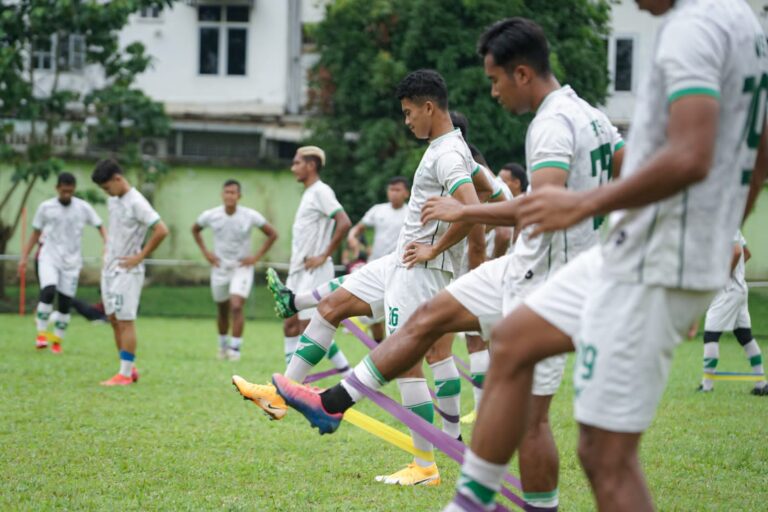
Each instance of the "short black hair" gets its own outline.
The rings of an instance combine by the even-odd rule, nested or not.
[[[448,102],[447,87],[443,78],[437,71],[429,69],[421,69],[410,73],[398,84],[395,94],[398,100],[407,99],[422,105],[425,101],[433,101],[441,110],[448,110]]]
[[[390,186],[399,184],[403,184],[403,185],[407,190],[410,189],[410,183],[409,181],[406,177],[402,176],[395,176],[388,181],[388,186]]]
[[[465,141],[468,141],[468,136],[469,122],[466,116],[464,116],[461,112],[457,111],[451,111],[450,116],[452,123],[455,128],[459,128],[463,137]]]
[[[501,170],[508,170],[512,175],[515,179],[519,180],[521,184],[521,188],[524,192],[528,187],[528,179],[527,174],[523,166],[515,162],[511,162],[504,165]]]
[[[234,179],[229,179],[224,182],[222,188],[225,188],[232,185],[237,186],[238,191],[240,194],[241,190],[241,186],[240,182]]]
[[[546,76],[551,74],[549,59],[549,45],[543,30],[539,25],[532,20],[520,17],[512,17],[497,22],[487,28],[478,41],[477,50],[481,58],[490,54],[498,66],[502,66],[509,72],[521,64],[526,64],[535,70],[539,75]]]
[[[107,182],[114,176],[123,174],[123,170],[117,161],[111,158],[101,160],[97,163],[91,177],[92,181],[97,184],[100,185]]]
[[[322,170],[323,165],[322,161],[318,156],[312,155],[302,155],[301,158],[306,162],[314,162],[316,169],[318,173]]]
[[[74,175],[68,172],[63,172],[58,175],[57,182],[57,186],[67,185],[76,186],[76,179]]]

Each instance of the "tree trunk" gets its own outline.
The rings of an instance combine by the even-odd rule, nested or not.
[[[6,279],[5,281],[6,274],[5,270],[6,268],[7,262],[3,261],[0,264],[0,300],[7,298],[6,289]],[[10,238],[7,234],[9,230],[9,227],[4,225],[5,224],[0,224],[0,254],[5,254],[8,241]]]

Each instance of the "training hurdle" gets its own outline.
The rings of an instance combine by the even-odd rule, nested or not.
[[[436,448],[459,464],[463,464],[463,456],[466,446],[461,442],[452,438],[436,427],[382,393],[367,388],[353,374],[347,381],[370,400],[414,432],[429,441]],[[350,409],[344,413],[343,420],[415,456],[429,460],[434,460],[432,454],[421,451],[414,447],[410,436],[354,409]],[[506,474],[499,494],[521,509],[525,507],[525,501],[508,487],[511,487],[518,491],[522,490],[520,480],[510,474]],[[341,323],[371,351],[378,344],[349,319]],[[330,370],[307,376],[305,384],[339,373],[337,370]],[[458,369],[464,379],[477,386],[468,374]],[[495,511],[500,512],[509,510],[503,505],[497,502]],[[435,406],[438,413],[445,418],[458,419],[441,411]],[[467,363],[454,355],[459,364],[468,369]],[[434,392],[430,390],[434,400]]]

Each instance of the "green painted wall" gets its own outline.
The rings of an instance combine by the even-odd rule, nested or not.
[[[288,169],[278,170],[235,169],[182,166],[175,166],[157,186],[154,197],[154,205],[169,228],[171,233],[154,255],[158,258],[179,259],[190,259],[204,262],[189,230],[202,210],[220,205],[220,189],[225,179],[234,178],[241,182],[243,189],[241,204],[259,210],[279,232],[280,237],[266,258],[270,261],[288,262],[290,252],[290,230],[303,188],[301,184],[297,183]],[[42,201],[55,195],[55,180],[36,184],[27,203],[28,220],[27,234],[31,228],[31,221],[37,207]],[[90,180],[91,165],[83,163],[75,163],[67,166],[67,170],[77,177],[79,190],[96,190],[103,194]],[[97,231],[89,228],[84,235],[83,246],[84,256],[98,257],[101,252],[101,243]],[[0,168],[0,198],[11,185],[11,171],[7,168]],[[4,220],[9,221],[22,195],[17,189],[11,207],[2,212]],[[20,254],[20,230],[17,231],[8,248],[8,254]],[[106,204],[94,205],[106,222]],[[163,269],[163,273],[177,274],[185,269]],[[254,237],[254,244],[260,243],[263,237],[259,231]],[[203,231],[210,247],[211,241],[211,232]]]

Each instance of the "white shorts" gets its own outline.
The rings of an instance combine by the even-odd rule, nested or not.
[[[667,382],[673,351],[698,315],[706,308],[715,292],[683,290],[616,281],[604,275],[600,246],[578,256],[525,299],[524,303],[544,319],[572,338],[578,353],[574,369],[575,417],[578,422],[615,432],[637,433],[646,430],[651,423]]]
[[[717,294],[707,310],[705,321],[705,331],[718,332],[722,332],[731,331],[737,328],[751,328],[751,320],[748,308],[748,294],[741,290],[722,290]]]
[[[397,256],[393,253],[374,260],[366,265],[356,272],[345,277],[340,286],[371,307],[371,317],[379,321],[384,320],[384,292],[387,281],[387,276],[394,270],[397,260]]]
[[[106,316],[114,315],[118,320],[131,321],[136,319],[144,278],[144,272],[131,273],[102,274],[101,283],[101,292]]]
[[[458,302],[477,318],[481,329],[480,334],[485,340],[489,340],[491,331],[504,315],[510,312],[518,304],[509,284],[510,256],[505,256],[484,263],[475,269],[450,283],[446,289]]]
[[[38,260],[37,271],[41,290],[49,286],[55,286],[58,293],[68,297],[75,297],[78,285],[80,271],[80,267],[72,269],[62,269],[50,260],[42,258]]]
[[[385,285],[384,306],[385,320],[387,335],[392,335],[398,328],[406,323],[419,306],[429,301],[449,284],[452,276],[450,272],[419,266],[408,269],[397,264],[387,273]]]
[[[322,265],[310,271],[304,270],[300,270],[290,273],[286,281],[286,286],[295,293],[300,293],[310,291],[334,279],[334,273],[333,262],[329,259]],[[298,314],[299,320],[310,320],[316,308],[301,310]]]
[[[221,268],[213,267],[211,273],[211,290],[213,299],[216,303],[227,302],[231,295],[235,295],[246,298],[250,295],[254,277],[254,266],[238,266],[233,268]]]

